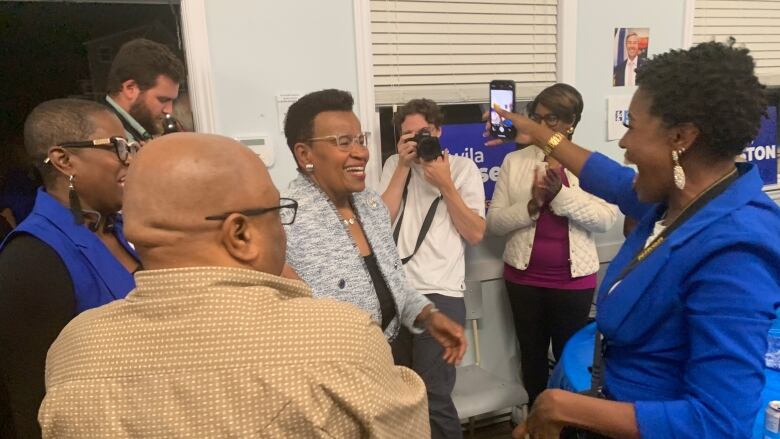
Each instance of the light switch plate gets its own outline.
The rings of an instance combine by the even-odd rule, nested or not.
[[[262,159],[267,167],[272,167],[275,161],[274,150],[270,142],[269,137],[264,135],[255,135],[253,136],[237,137],[236,140],[237,140],[249,148]]]

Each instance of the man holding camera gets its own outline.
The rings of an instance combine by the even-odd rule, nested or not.
[[[105,97],[105,103],[119,118],[124,127],[127,140],[143,142],[151,140],[154,135],[178,131],[170,114],[173,110],[173,102],[178,97],[180,83],[186,78],[186,72],[183,64],[169,48],[163,44],[146,39],[140,38],[125,43],[119,50],[112,63],[107,80],[108,93]]]
[[[398,154],[389,157],[384,166],[380,185],[383,199],[390,211],[395,239],[411,285],[433,302],[435,309],[461,325],[465,324],[465,306],[463,298],[465,287],[465,244],[476,245],[482,240],[486,228],[484,188],[481,175],[473,161],[461,156],[449,156],[447,150],[442,150],[439,141],[443,116],[438,106],[429,99],[415,99],[402,106],[394,117],[395,131],[401,135],[397,145]],[[427,331],[415,336],[403,330],[393,344],[393,354],[397,363],[411,367],[421,376],[427,387],[432,438],[461,438],[462,434],[459,418],[450,394],[455,384],[455,367],[444,362],[442,349]]]

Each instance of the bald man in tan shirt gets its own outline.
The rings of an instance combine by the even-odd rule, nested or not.
[[[49,351],[46,374],[47,393],[38,415],[44,437],[167,438],[256,437],[289,438],[423,438],[430,437],[425,389],[421,379],[408,369],[394,366],[389,348],[378,326],[363,312],[349,304],[328,300],[314,300],[304,283],[279,277],[284,265],[286,242],[281,222],[294,221],[295,201],[281,199],[259,157],[233,140],[219,136],[196,134],[171,134],[147,144],[130,167],[125,186],[124,216],[126,236],[134,243],[145,268],[136,274],[137,287],[124,299],[81,314],[64,329]]]

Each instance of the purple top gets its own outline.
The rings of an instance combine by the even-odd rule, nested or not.
[[[524,271],[505,263],[504,272],[504,278],[512,283],[546,288],[576,290],[595,289],[597,280],[596,273],[572,279],[569,255],[568,218],[555,215],[550,209],[548,205],[544,205],[541,210],[537,222],[533,245],[528,266]],[[568,180],[562,166],[559,170],[563,185],[569,186]]]

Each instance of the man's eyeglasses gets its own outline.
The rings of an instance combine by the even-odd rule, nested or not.
[[[64,148],[91,148],[108,150],[113,149],[119,159],[123,164],[127,165],[130,157],[135,155],[141,148],[140,144],[136,142],[130,142],[121,137],[112,137],[110,138],[62,143],[56,146]],[[47,165],[50,161],[48,156],[44,161]]]
[[[553,127],[558,124],[560,120],[559,116],[553,113],[549,113],[543,116],[536,113],[529,114],[529,118],[537,123],[541,123],[543,120],[548,127]]]
[[[223,220],[232,214],[237,213],[246,216],[257,216],[266,213],[278,210],[282,225],[289,225],[293,223],[296,216],[298,205],[297,201],[289,198],[280,198],[280,205],[266,208],[259,208],[227,212],[222,214],[209,216],[205,217],[205,220]]]
[[[370,134],[369,132],[364,132],[356,136],[343,134],[341,135],[334,135],[312,138],[306,140],[305,142],[326,141],[342,150],[347,151],[351,150],[353,144],[356,144],[362,148],[366,148],[368,145]]]

